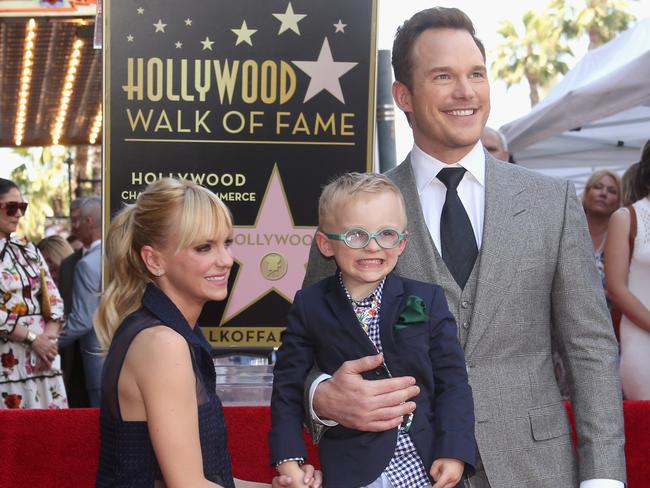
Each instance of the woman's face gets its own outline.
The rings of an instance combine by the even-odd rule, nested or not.
[[[20,219],[23,215],[23,212],[18,208],[14,208],[1,204],[7,204],[11,202],[17,202],[22,203],[23,201],[22,197],[18,189],[12,187],[8,192],[0,196],[0,207],[0,238],[8,238],[12,233],[16,231],[17,226]],[[15,215],[8,215],[13,213]]]
[[[166,293],[183,313],[201,308],[205,302],[213,300],[217,301],[224,300],[227,295],[227,287],[229,274],[233,263],[231,248],[232,238],[228,235],[218,239],[199,243],[182,249],[178,252],[168,250],[161,252],[161,269],[165,273],[156,281],[162,290]]]
[[[604,175],[587,190],[584,203],[587,213],[610,216],[618,207],[620,198],[618,188],[616,182],[611,176]]]

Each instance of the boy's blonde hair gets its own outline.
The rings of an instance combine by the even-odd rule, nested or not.
[[[332,223],[340,206],[359,198],[366,194],[377,194],[385,192],[391,192],[397,196],[400,203],[405,225],[406,227],[407,219],[403,196],[399,188],[387,177],[381,174],[375,173],[366,173],[350,172],[337,177],[325,186],[320,196],[318,212],[319,214],[319,227],[322,231],[325,226]]]

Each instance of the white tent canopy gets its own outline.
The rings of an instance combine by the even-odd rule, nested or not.
[[[650,137],[650,19],[645,19],[629,30],[603,46],[587,53],[584,57],[545,98],[526,115],[502,127],[515,161],[524,166],[543,170],[553,168],[573,168],[577,171],[602,167],[623,168],[638,160],[641,148]]]

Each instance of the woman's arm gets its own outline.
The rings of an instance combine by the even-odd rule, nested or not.
[[[57,345],[47,333],[37,335],[32,332],[25,326],[21,324],[17,324],[11,333],[6,337],[11,341],[19,343],[23,343],[29,346],[37,356],[42,365],[38,365],[42,369],[49,369],[58,352]]]
[[[199,433],[198,409],[196,395],[196,379],[192,366],[189,346],[182,336],[165,326],[160,326],[147,329],[138,334],[131,345],[124,365],[132,375],[142,396],[149,431],[153,447],[164,478],[166,488],[207,487],[219,486],[205,479]]]
[[[605,270],[608,298],[619,307],[625,316],[638,326],[650,332],[650,312],[628,288],[629,265],[630,259],[629,233],[630,229],[630,216],[628,211],[620,210],[613,214],[610,219],[605,248]]]
[[[63,300],[57,286],[52,277],[46,262],[41,253],[37,248],[37,251],[42,272],[41,287],[46,287],[46,290],[41,290],[41,292],[47,299],[49,303],[50,315],[49,317],[45,317],[46,321],[52,321],[58,323],[59,331],[57,331],[57,337],[60,329],[64,314],[64,307]]]

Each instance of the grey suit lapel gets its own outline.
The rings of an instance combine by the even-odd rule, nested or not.
[[[409,156],[405,161],[387,174],[401,190],[405,201],[408,224],[409,241],[403,254],[398,261],[396,269],[399,275],[422,281],[440,284],[442,276],[437,271],[436,256],[439,257],[424,218]]]
[[[478,265],[477,287],[470,328],[465,349],[466,356],[470,355],[487,329],[493,322],[493,317],[503,298],[504,292],[509,286],[515,274],[521,251],[525,248],[527,235],[522,230],[521,219],[525,219],[528,200],[525,186],[517,172],[510,170],[506,163],[498,162],[487,154],[486,161],[486,176],[485,209],[483,236]]]

